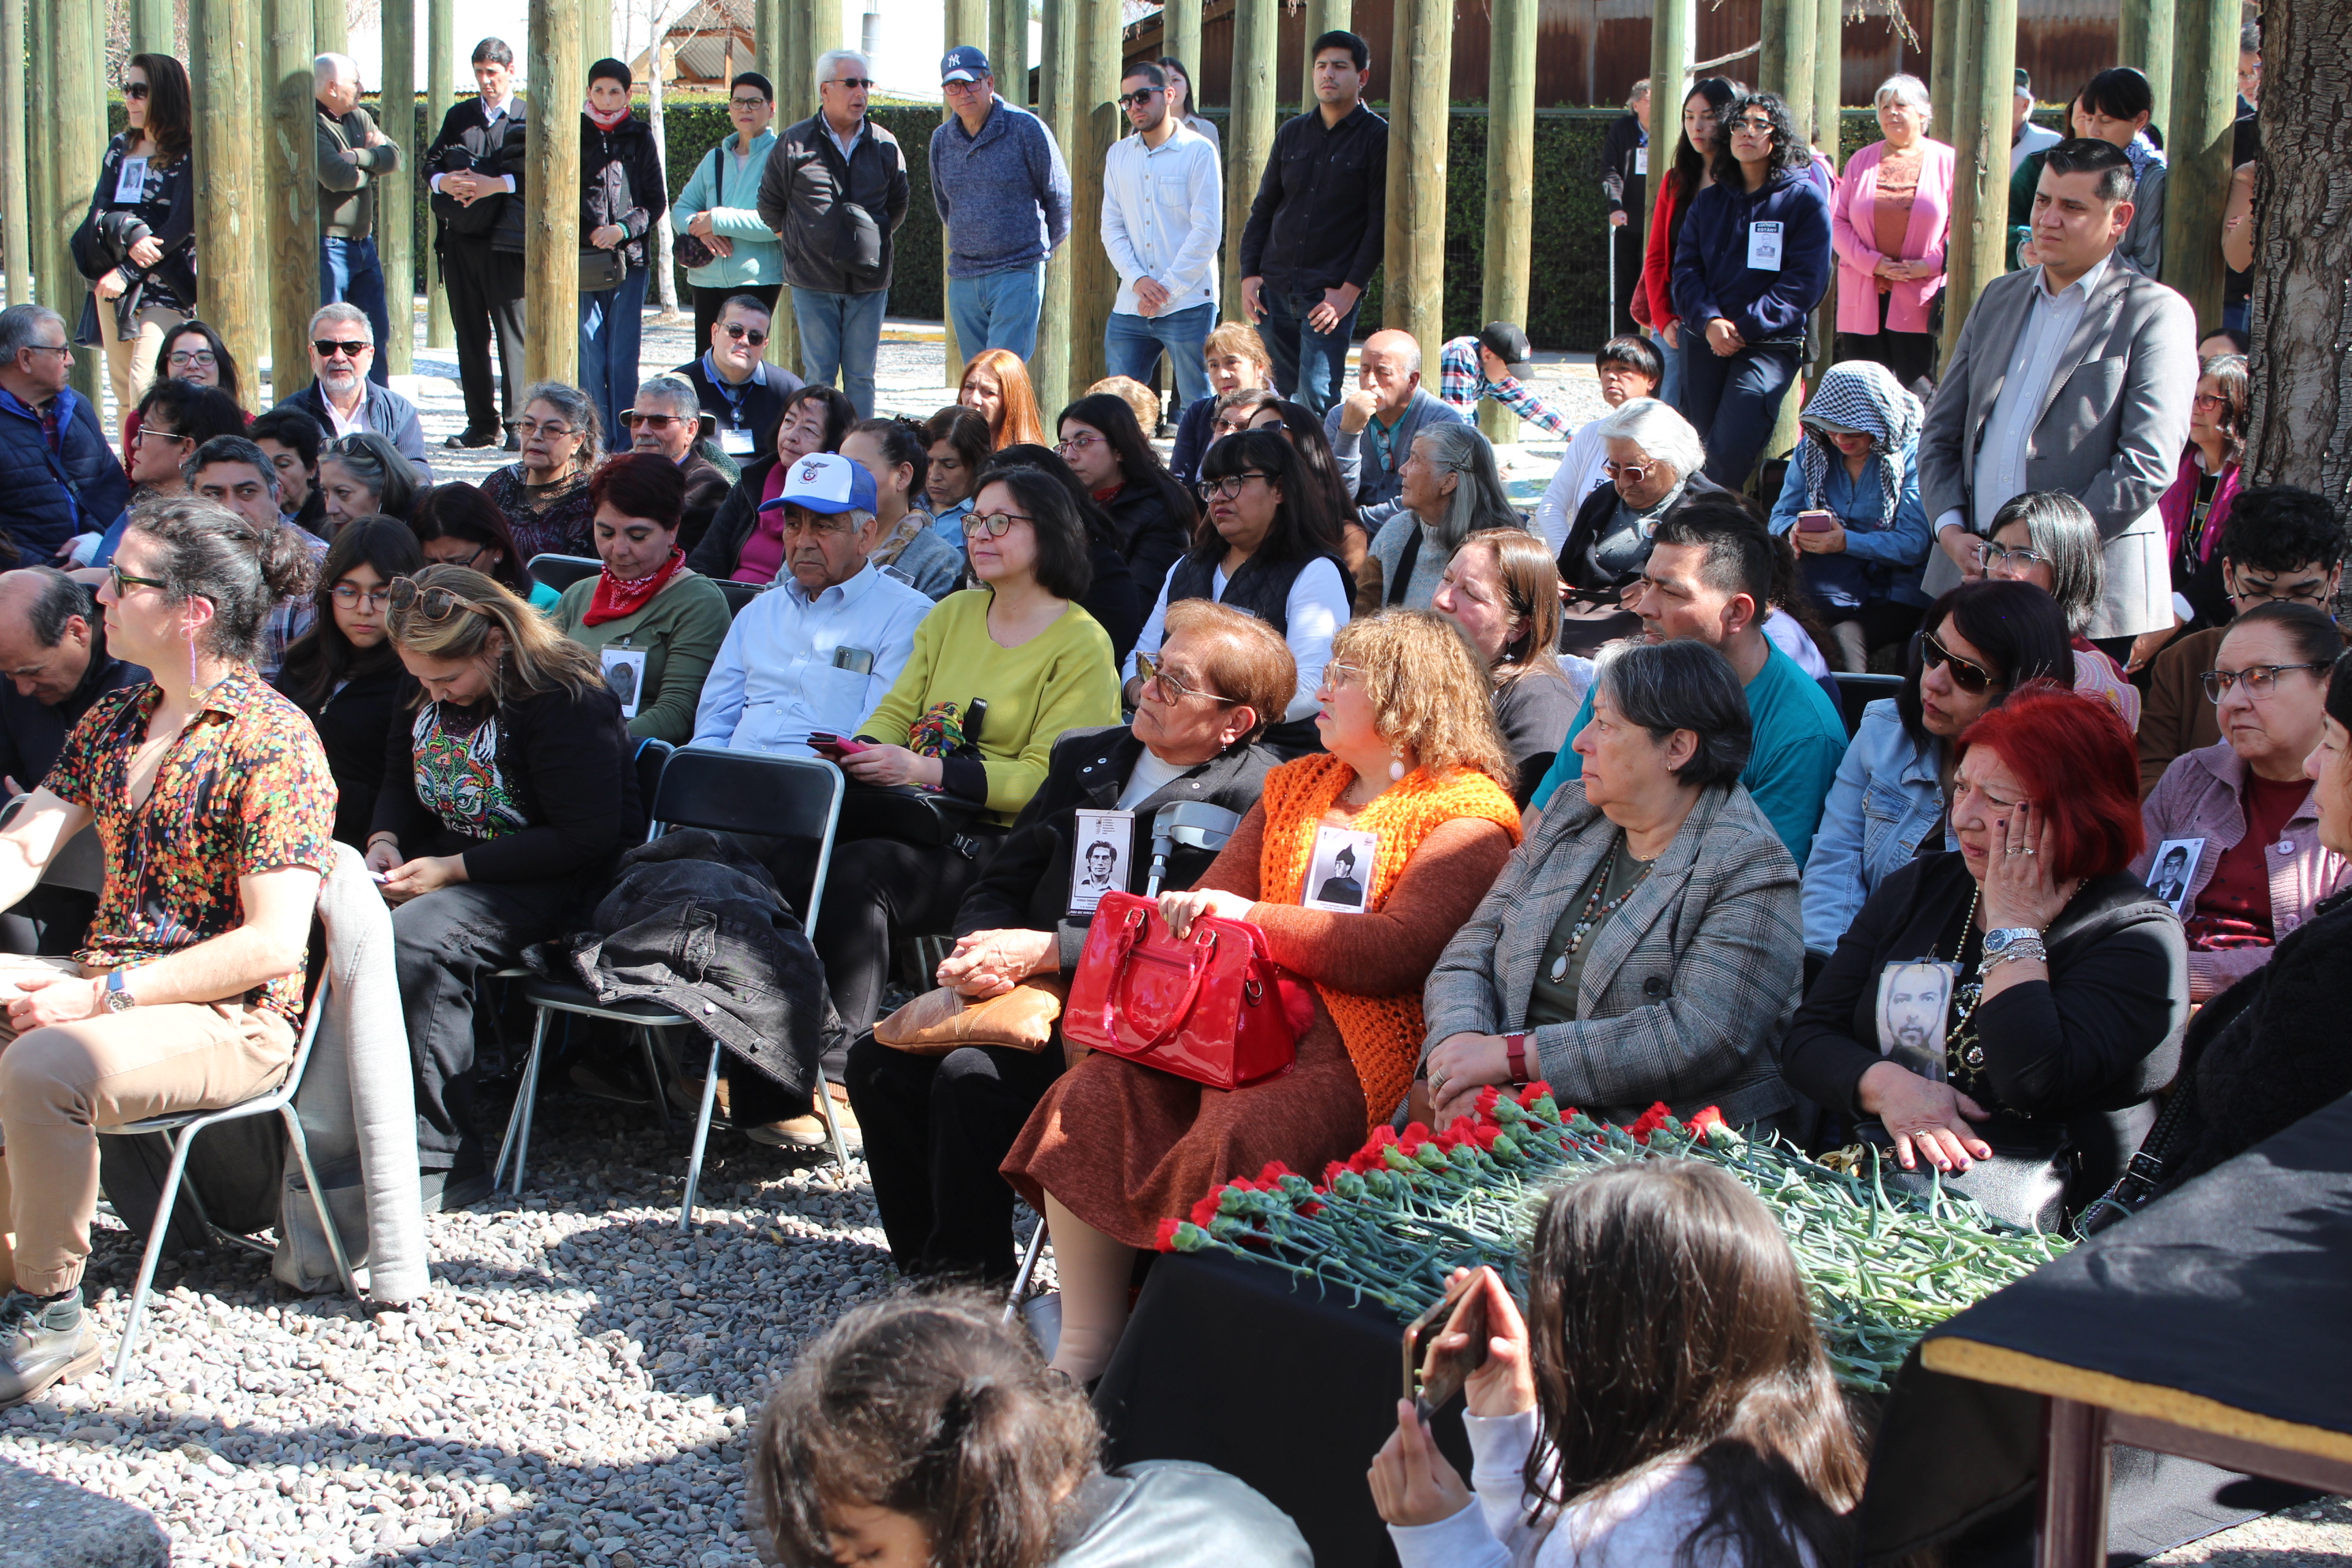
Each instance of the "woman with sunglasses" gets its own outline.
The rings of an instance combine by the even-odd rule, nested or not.
[[[334,837],[363,850],[383,781],[388,737],[395,717],[409,708],[416,687],[387,638],[389,587],[395,579],[415,574],[425,563],[414,532],[404,520],[373,514],[355,519],[343,528],[327,550],[315,595],[318,615],[311,629],[289,645],[274,685],[306,714],[316,728],[338,791]]]
[[[477,1201],[489,1179],[476,1121],[474,1000],[480,977],[516,962],[522,949],[564,931],[623,850],[644,838],[646,819],[621,705],[593,655],[489,577],[464,567],[432,565],[390,584],[388,633],[401,662],[423,689],[403,744],[392,742],[364,856],[392,909],[402,1005],[416,1075],[419,1150],[428,1211]]]
[[[199,300],[194,253],[194,176],[192,163],[192,97],[187,71],[179,60],[166,54],[139,54],[124,67],[123,95],[128,128],[110,141],[87,212],[70,241],[75,266],[93,286],[95,321],[120,411],[133,408],[152,384],[163,335],[193,315]]]
[[[552,615],[561,598],[554,590],[530,577],[499,510],[477,487],[460,480],[433,486],[418,496],[411,521],[426,564],[447,564],[481,572],[544,614]]]
[[[1113,523],[1139,595],[1138,614],[1146,614],[1173,563],[1190,548],[1199,515],[1192,495],[1175,481],[1147,440],[1131,407],[1115,394],[1091,394],[1067,405],[1057,419],[1058,451]]]
[[[481,483],[482,491],[502,513],[525,562],[540,554],[592,555],[593,507],[588,493],[588,479],[602,453],[603,426],[593,400],[579,389],[558,382],[542,380],[523,389],[521,416],[510,425],[520,442],[520,460],[489,475]]]
[[[1944,824],[1960,734],[2028,680],[2063,679],[2073,665],[2064,622],[2049,596],[2021,584],[1979,580],[1953,588],[1927,611],[1897,696],[1869,702],[1830,788],[1802,877],[1805,946],[1816,957],[1827,957],[1868,898],[1893,872],[1914,858],[1932,833],[1948,850],[1958,845]]]
[[[2097,613],[2105,590],[2106,566],[2095,523],[2084,505],[2070,494],[2034,491],[2011,499],[1994,515],[1989,542],[1980,547],[1986,574],[2000,579],[2029,584],[2053,595],[2067,623],[2074,657],[2073,688],[2108,702],[2128,728],[2137,729],[2143,704],[2140,691],[2125,679],[2125,671],[2084,635]]]
[[[2248,610],[2230,623],[2211,668],[2202,673],[2205,697],[2216,709],[2224,740],[2176,757],[2142,805],[2148,846],[2134,863],[2135,873],[2155,884],[2158,858],[2179,858],[2176,871],[2162,880],[2187,929],[2191,1001],[2200,1004],[2266,963],[2278,941],[2310,919],[2316,903],[2352,883],[2352,862],[2320,841],[2316,795],[2304,764],[2325,738],[2330,672],[2344,646],[2338,628],[2326,614],[2312,606],[2272,602]]]
[[[878,542],[869,558],[877,568],[891,572],[937,603],[960,587],[964,567],[963,554],[938,537],[929,514],[915,502],[925,491],[929,462],[924,426],[908,418],[874,418],[855,424],[841,443],[841,455],[865,467],[876,480]]]

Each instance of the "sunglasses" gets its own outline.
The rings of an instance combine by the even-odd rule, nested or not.
[[[974,512],[964,518],[963,531],[967,540],[983,535],[992,539],[1003,538],[1016,522],[1034,522],[1034,519],[1024,515],[1003,512],[984,514]]]
[[[1116,98],[1115,102],[1122,109],[1145,106],[1166,89],[1148,88]]]
[[[1612,479],[1622,479],[1627,483],[1639,485],[1651,471],[1664,465],[1656,462],[1643,464],[1620,464],[1612,459],[1604,462],[1604,472]]]
[[[109,567],[109,576],[118,601],[125,598],[132,587],[142,586],[163,589],[168,586],[164,580],[125,574],[118,564]]]
[[[2000,678],[1981,665],[1954,654],[1945,647],[1930,634],[1922,634],[1922,651],[1923,669],[1933,669],[1948,665],[1952,680],[1958,689],[1971,695],[1982,694],[2000,682]]]
[[[121,90],[126,100],[145,100],[151,96],[151,85],[144,82],[131,82],[124,84]]]
[[[850,78],[836,78],[825,84],[837,86],[845,89],[869,89],[876,85],[873,79],[854,77]]]
[[[340,356],[354,361],[373,347],[372,343],[362,341],[314,340],[311,345],[316,354],[322,360],[331,360]]]
[[[1138,652],[1135,657],[1138,673],[1146,688],[1157,682],[1167,700],[1173,702],[1195,697],[1224,705],[1234,705],[1239,700],[1223,698],[1206,691],[1191,688],[1168,672],[1157,657]]]
[[[1215,479],[1204,479],[1196,483],[1194,489],[1203,502],[1221,499],[1231,500],[1238,496],[1247,480],[1255,479],[1273,483],[1273,476],[1258,470],[1245,470],[1241,474]]]
[[[481,613],[478,606],[451,590],[442,587],[421,587],[412,577],[403,576],[394,580],[387,590],[390,605],[394,613],[404,616],[414,613],[431,622],[446,622],[462,610]]]
[[[767,342],[770,334],[764,331],[746,328],[737,323],[725,323],[723,330],[731,340],[748,341],[751,347],[761,347]]]
[[[642,413],[632,409],[622,411],[618,418],[623,426],[634,429],[641,426],[661,428],[691,422],[683,417],[666,414]]]

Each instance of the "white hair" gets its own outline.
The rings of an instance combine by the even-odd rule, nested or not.
[[[1653,398],[1631,399],[1602,419],[1599,433],[1604,440],[1623,439],[1633,444],[1651,458],[1674,468],[1679,479],[1686,479],[1705,467],[1706,452],[1699,434],[1680,413],[1664,402]]]
[[[333,302],[320,308],[311,317],[309,331],[315,335],[322,325],[341,324],[358,327],[371,344],[374,342],[373,327],[365,314],[354,306],[342,302]]]
[[[838,64],[845,60],[853,60],[858,63],[860,76],[870,79],[874,73],[870,58],[860,50],[842,48],[826,51],[818,57],[814,68],[814,81],[819,89],[827,81],[833,79],[833,74]]]
[[[1933,105],[1927,87],[1919,78],[1907,74],[1897,74],[1889,78],[1875,89],[1873,99],[1874,108],[1883,107],[1890,98],[1911,105],[1919,110],[1923,122],[1931,122],[1933,118]]]
[[[316,87],[323,87],[335,80],[347,77],[355,82],[361,80],[361,68],[356,59],[346,54],[330,52],[319,54],[314,60],[314,78]]]

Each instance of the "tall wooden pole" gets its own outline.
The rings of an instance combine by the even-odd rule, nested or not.
[[[1956,154],[1943,352],[1948,362],[1962,325],[1983,286],[2004,269],[2010,144],[2007,118],[2014,90],[2017,0],[1967,0],[1956,78],[1953,145]]]
[[[1959,57],[1962,49],[1960,28],[1968,0],[1931,0],[1933,9],[1930,23],[1928,86],[1936,119],[1933,132],[1940,139],[1954,139],[1960,103],[1957,90]]]
[[[1057,248],[1047,262],[1036,352],[1028,367],[1041,407],[1057,410],[1071,400],[1073,272],[1076,252],[1075,239]],[[1043,0],[1037,111],[1066,158],[1075,141],[1076,65],[1076,7],[1086,0]],[[949,385],[960,379],[961,366],[950,360]],[[1181,0],[1192,7],[1196,31],[1200,0]]]
[[[814,84],[814,57],[808,50],[807,6],[788,5],[785,0],[759,0],[755,17],[760,58],[777,93],[775,128],[780,132],[815,112],[817,97]],[[791,289],[788,285],[781,291],[771,324],[764,357],[770,363],[798,374],[801,357]],[[698,353],[708,345],[694,344]]]
[[[267,293],[253,258],[267,220],[257,174],[258,148],[252,129],[257,84],[264,79],[254,9],[243,0],[193,0],[191,27],[194,125],[196,265],[200,282],[200,310],[244,367],[247,402],[255,402],[258,364],[269,340]],[[315,300],[317,263],[314,251],[306,271]],[[328,9],[340,11],[337,0],[329,0]]]
[[[29,139],[48,143],[47,177],[34,221],[37,237],[34,266],[43,301],[59,311],[71,332],[89,287],[72,263],[69,242],[95,184],[107,141],[101,72],[76,67],[89,58],[89,14],[74,0],[44,0],[42,54],[37,64],[39,93],[33,108]],[[105,379],[102,350],[78,351],[69,384],[95,405]]]
[[[1316,39],[1329,31],[1353,29],[1352,0],[1307,0],[1303,34],[1301,112],[1314,109],[1318,101],[1315,94],[1313,45]]]
[[[2166,184],[2162,280],[2187,298],[2196,311],[2201,333],[2220,326],[2225,270],[2219,246],[2222,212],[2232,171],[2239,29],[2238,13],[2220,5],[2191,5],[2180,16],[2167,144],[2171,164]]]
[[[315,9],[314,32],[316,53],[350,53],[347,0],[318,0]]]
[[[614,0],[580,0],[582,28],[582,56],[583,68],[600,59],[613,57],[613,12]],[[660,57],[657,39],[651,58],[657,69]]]
[[[1000,93],[1009,104],[1026,109],[1031,106],[1028,0],[991,0],[988,52]]]
[[[1167,0],[1164,8],[1163,53],[1182,62],[1185,70],[1192,73],[1187,101],[1188,111],[1198,113],[1201,108],[1197,88],[1204,65],[1201,58],[1203,0]]]
[[[1396,51],[1391,60],[1392,102],[1405,109],[1405,130],[1402,143],[1392,132],[1391,138],[1388,228],[1385,253],[1385,323],[1412,332],[1427,362],[1433,363],[1444,340],[1444,279],[1454,0],[1399,0]]]
[[[0,0],[0,270],[5,270],[6,304],[26,303],[33,300],[26,128],[26,0]]]
[[[2184,10],[2172,0],[2120,0],[2116,58],[2121,65],[2137,68],[2147,76],[2155,100],[2151,121],[2163,133],[2168,150],[2174,144],[2178,50],[2202,47],[2190,40],[2202,37],[2208,22],[2218,27],[2225,24],[2231,39],[2230,79],[2234,87],[2234,44],[2239,10],[2193,0]],[[2170,216],[2168,195],[2168,229]]]
[[[1844,161],[1841,153],[1841,109],[1843,95],[1843,33],[1845,0],[1817,0],[1818,29],[1815,54],[1816,68],[1813,92],[1816,143],[1842,171]]]
[[[1683,100],[1689,89],[1690,68],[1695,60],[1696,0],[1654,0],[1649,74],[1652,86],[1651,157],[1648,190],[1653,198],[1669,166],[1680,130]],[[1645,225],[1649,214],[1641,215]]]
[[[1116,103],[1122,63],[1120,0],[1080,0],[1074,15],[1079,36],[1074,109],[1074,145],[1067,150],[1072,190],[1073,224],[1066,247],[1073,253],[1069,388],[1076,393],[1105,375],[1104,331],[1119,283],[1099,234],[1106,158],[1124,120]],[[1058,410],[1048,406],[1042,411],[1050,421]]]
[[[1223,143],[1225,154],[1225,256],[1223,297],[1226,319],[1246,321],[1241,290],[1240,239],[1265,164],[1270,156],[1276,123],[1275,77],[1277,58],[1279,0],[1234,0],[1230,110]]]
[[[129,0],[130,46],[131,54],[145,53],[178,54],[178,42],[173,0]]]
[[[1757,66],[1757,85],[1760,90],[1778,94],[1787,103],[1790,117],[1801,137],[1811,124],[1817,46],[1819,34],[1819,0],[1762,0],[1760,42]]]
[[[414,177],[422,185],[433,172],[421,169],[424,151],[430,146],[454,101],[455,52],[454,0],[427,0],[426,114],[421,132],[411,130],[412,119],[404,119],[402,132],[386,131],[388,135],[415,134],[418,136],[410,162],[419,169]],[[454,326],[437,256],[425,267],[426,344],[431,350],[454,350]],[[419,221],[425,225],[419,240],[428,244],[435,226],[428,211]]]
[[[578,258],[581,241],[581,140],[574,128],[586,87],[578,0],[530,0],[527,57],[531,110],[525,182],[525,247],[524,356],[526,378],[577,384],[579,362]]]
[[[406,374],[412,371],[415,331],[415,289],[414,205],[417,162],[425,148],[414,141],[416,100],[415,67],[417,0],[380,0],[383,65],[380,87],[380,128],[399,148],[402,163],[397,170],[375,176],[375,227],[380,260],[385,277],[391,342],[378,346],[389,374]]]
[[[986,50],[989,27],[988,0],[947,0],[943,9],[943,41],[941,53],[968,44]],[[948,268],[951,255],[950,237],[943,224],[941,232],[942,258],[941,278],[945,386],[960,386],[967,355],[963,346],[959,342],[951,311],[948,307],[949,279]],[[1057,142],[1075,175],[1076,150],[1070,139]],[[953,113],[942,104],[942,123]],[[1069,5],[1082,5],[1086,0],[1065,0]],[[1074,38],[1077,13],[1073,11]]]
[[[269,91],[270,114],[257,187],[268,199],[268,287],[273,402],[292,395],[310,381],[307,327],[321,299],[313,64],[313,0],[268,0],[268,26],[264,80]],[[383,191],[376,190],[381,225]],[[341,0],[321,0],[331,7]]]
[[[60,0],[30,0],[26,11],[24,93],[26,223],[9,226],[9,237],[21,243],[26,256],[21,276],[11,250],[8,265],[12,302],[37,300],[66,315],[69,332],[76,317],[68,313],[68,302],[78,313],[79,297],[68,300],[54,270],[56,250],[52,233],[58,148],[57,138],[35,129],[48,126],[56,88],[51,34],[52,15]]]
[[[1528,308],[1534,187],[1534,142],[1538,0],[1493,0],[1486,159],[1487,209],[1483,274],[1482,320],[1524,323]],[[1479,426],[1492,442],[1517,442],[1522,421],[1516,413],[1492,399],[1481,398],[1478,405]]]

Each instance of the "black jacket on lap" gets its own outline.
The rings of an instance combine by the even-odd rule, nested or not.
[[[395,730],[405,731],[417,683],[396,658],[382,668],[352,677],[317,708],[310,707],[292,689],[283,671],[276,686],[312,720],[338,792],[333,837],[364,850],[383,779],[388,739]]]

